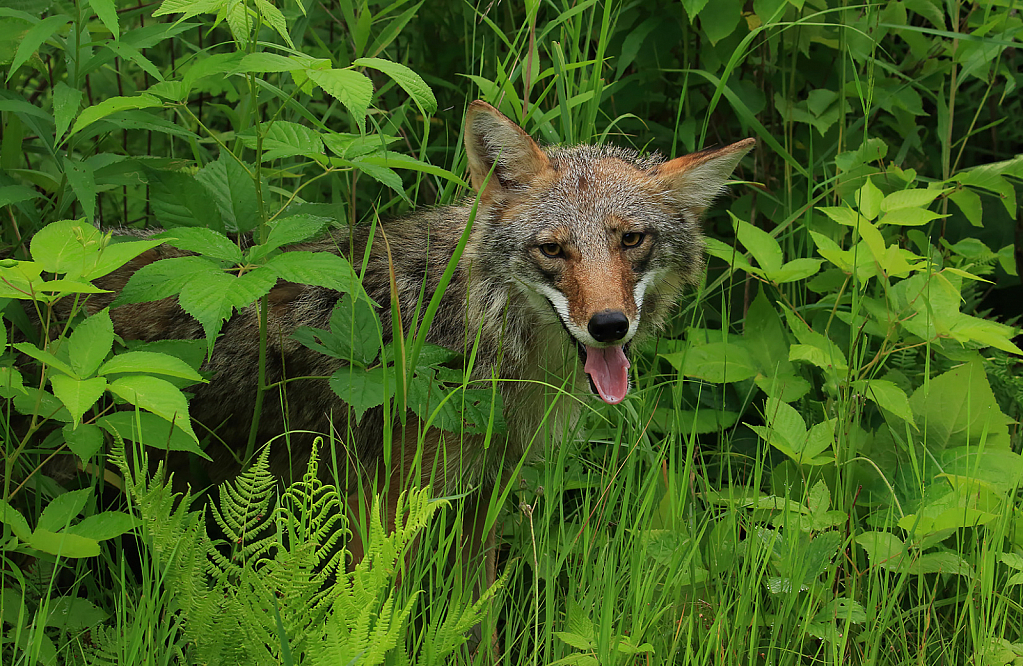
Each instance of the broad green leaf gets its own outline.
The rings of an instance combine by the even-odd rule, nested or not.
[[[181,378],[197,382],[204,382],[203,378],[183,360],[167,354],[145,351],[129,351],[119,353],[104,364],[97,372],[101,375],[120,373],[157,374]]]
[[[854,383],[856,390],[874,402],[878,406],[884,408],[905,421],[915,428],[915,423],[908,399],[904,391],[891,381],[875,379],[873,380],[860,380]]]
[[[730,383],[740,381],[754,377],[757,373],[754,362],[746,348],[742,344],[723,342],[717,342],[699,346],[693,345],[686,351],[661,355],[685,376],[694,377],[716,383]]]
[[[845,207],[818,207],[817,210],[821,212],[834,221],[844,226],[855,227],[862,221],[867,221],[867,218],[851,208]]]
[[[53,600],[49,606],[49,614],[45,622],[45,626],[73,633],[78,633],[98,625],[108,619],[109,615],[90,601],[81,597],[64,596]]]
[[[284,16],[279,9],[267,0],[255,0],[255,6],[261,18],[263,23],[273,28],[288,45],[294,50],[295,46],[291,39]]]
[[[0,187],[0,207],[11,205],[38,198],[42,196],[39,192],[29,187],[22,185],[10,185]]]
[[[382,405],[386,397],[384,390],[384,368],[379,367],[366,371],[357,367],[351,366],[339,369],[332,376],[329,381],[332,390],[355,411],[356,422],[360,421],[367,410]],[[393,396],[396,379],[391,377],[388,385],[389,391]]]
[[[151,202],[154,214],[162,226],[167,229],[183,226],[190,227],[204,227],[221,232],[225,231],[219,208],[210,191],[195,178],[186,173],[145,168],[150,188]]]
[[[74,424],[78,424],[83,414],[94,405],[103,394],[107,386],[106,378],[99,377],[81,380],[63,375],[53,374],[50,378],[54,395],[62,402],[72,416]]]
[[[93,168],[87,163],[65,156],[63,161],[64,165],[64,173],[71,188],[82,207],[87,219],[91,222],[95,218],[97,189]]]
[[[333,253],[300,251],[293,251],[280,254],[268,261],[266,266],[275,271],[280,278],[288,281],[325,287],[341,292],[357,293],[360,291],[358,277],[347,260]]]
[[[83,279],[94,280],[110,273],[124,265],[136,257],[161,244],[160,240],[119,241],[116,237],[97,254],[90,255],[84,266],[81,276]]]
[[[28,523],[22,514],[0,497],[0,523],[4,523],[10,527],[13,534],[21,541],[27,542],[31,533]]]
[[[789,403],[799,400],[809,392],[812,386],[806,379],[793,373],[770,375],[758,374],[755,378],[755,383],[768,396]],[[792,366],[786,355],[786,365]]]
[[[75,377],[76,373],[69,365],[50,352],[38,348],[34,345],[30,343],[17,343],[12,346],[17,350],[53,368],[68,376]]]
[[[77,524],[67,529],[68,533],[75,534],[98,541],[104,541],[121,535],[138,527],[142,523],[138,518],[119,511],[105,511],[85,518]]]
[[[792,374],[795,368],[788,360],[789,342],[778,313],[761,288],[747,310],[743,328],[745,345],[758,369],[767,376],[778,374]]]
[[[238,277],[234,277],[222,272],[203,280],[193,280],[184,285],[179,296],[179,305],[189,314],[196,318],[203,326],[207,338],[210,354],[223,321],[230,317],[235,308],[242,308],[254,302],[270,291],[276,282],[276,277],[273,271],[264,266]]]
[[[163,103],[153,95],[143,93],[135,96],[110,97],[95,105],[85,108],[79,115],[70,133],[69,137],[95,122],[114,113],[131,109],[140,109],[158,107],[162,107]]]
[[[157,415],[180,428],[193,438],[197,439],[193,431],[185,398],[181,391],[165,380],[149,376],[139,375],[119,378],[109,385],[109,390],[129,403]]]
[[[12,402],[19,413],[26,415],[38,415],[44,418],[53,419],[67,423],[73,422],[72,418],[67,410],[60,401],[52,394],[36,387],[26,386],[23,393],[15,395]]]
[[[1012,341],[1017,331],[1013,328],[992,320],[984,319],[961,313],[959,313],[948,329],[949,334],[958,341],[963,342],[972,341],[987,346],[993,347],[1012,354],[1023,355],[1023,351]]]
[[[112,349],[114,335],[113,326],[107,307],[99,312],[89,317],[76,326],[68,339],[68,351],[70,364],[78,376],[84,378],[92,376]]]
[[[82,275],[89,261],[90,256],[96,255],[103,242],[103,234],[93,226],[80,220],[63,220],[51,223],[32,236],[30,248],[33,259],[40,264],[45,271],[56,273],[69,273],[74,276]]]
[[[925,208],[931,204],[935,199],[949,191],[949,189],[911,189],[907,190],[897,191],[885,196],[880,206],[880,210],[886,213],[905,208]]]
[[[26,32],[21,39],[16,53],[12,61],[6,80],[9,82],[14,73],[37,51],[42,44],[57,32],[64,29],[70,22],[70,18],[62,13],[43,19]]]
[[[330,95],[342,103],[352,115],[361,132],[365,132],[365,120],[373,92],[372,82],[363,74],[347,69],[320,69],[308,68],[303,70],[308,78]]]
[[[62,81],[58,81],[54,86],[53,95],[54,118],[56,126],[55,135],[58,140],[62,137],[69,127],[71,122],[77,113],[83,97],[82,91],[71,87]]]
[[[708,3],[709,0],[682,0],[682,4],[691,22],[694,21],[699,14]]]
[[[224,5],[224,0],[164,0],[158,9],[153,12],[153,16],[157,17],[174,13],[179,13],[184,14],[178,19],[181,21],[198,15],[204,13],[217,13]]]
[[[794,450],[798,450],[806,439],[807,433],[805,421],[798,411],[789,404],[773,398],[767,398],[764,415],[768,428],[772,431],[772,435],[779,435],[791,445]]]
[[[357,158],[353,160],[336,160],[340,166],[350,166],[362,172],[388,187],[408,202],[408,196],[405,192],[403,182],[400,176],[395,172],[388,168],[367,162],[362,158]]]
[[[29,546],[42,552],[65,558],[77,558],[96,557],[100,552],[98,541],[65,532],[56,533],[45,529],[37,528],[32,534],[28,542]]]
[[[218,159],[208,164],[196,173],[195,179],[205,186],[216,202],[221,214],[226,231],[240,233],[252,231],[259,223],[259,212],[256,189],[252,174],[226,151],[222,151]]]
[[[980,196],[972,190],[965,188],[954,191],[949,195],[949,199],[958,206],[972,226],[979,227],[983,227],[983,208]]]
[[[710,2],[705,2],[699,13],[700,19],[700,26],[713,46],[733,33],[741,22],[744,0],[714,0]],[[691,4],[698,4],[700,0],[696,0]]]
[[[857,191],[856,195],[857,205],[861,214],[868,220],[872,220],[878,217],[884,196],[880,190],[868,178],[862,187]]]
[[[318,157],[324,154],[324,145],[317,130],[298,123],[283,121],[276,121],[271,124],[263,125],[262,152],[260,158],[262,162],[266,162],[297,155],[302,155],[312,157]],[[257,136],[252,132],[239,136],[247,148],[256,148],[258,144]]]
[[[810,258],[798,258],[786,263],[776,270],[765,271],[765,275],[768,280],[775,283],[782,284],[808,278],[817,274],[820,270],[822,262],[821,260]]]
[[[146,265],[136,271],[111,305],[113,308],[126,304],[156,301],[178,294],[184,286],[193,280],[215,280],[224,273],[218,265],[207,259],[196,256],[186,256],[163,259]]]
[[[161,450],[180,451],[187,451],[208,460],[209,456],[202,451],[195,440],[180,428],[154,414],[143,412],[120,411],[97,419],[97,424],[104,429],[125,439]]]
[[[753,255],[761,269],[767,272],[781,269],[783,260],[783,253],[777,241],[768,233],[730,214],[735,228],[737,237],[746,249]]]
[[[0,366],[0,397],[8,399],[12,398],[16,395],[24,395],[25,390],[23,377],[17,368],[6,366]]]
[[[899,208],[887,213],[880,219],[879,224],[885,224],[905,226],[918,226],[926,224],[936,219],[947,217],[949,215],[944,215],[921,208]]]
[[[64,438],[68,446],[83,463],[90,461],[92,457],[102,449],[104,441],[103,431],[96,425],[87,423],[75,427],[70,423],[63,427]]]
[[[437,101],[431,89],[421,77],[407,66],[387,60],[373,57],[355,59],[353,66],[373,68],[386,74],[408,93],[424,115],[433,115],[437,109]]]
[[[271,228],[266,243],[252,248],[249,252],[249,260],[254,261],[262,258],[272,251],[279,248],[309,240],[319,235],[330,222],[328,218],[319,217],[311,215],[300,214],[279,219],[271,223]]]
[[[909,573],[920,575],[925,574],[953,574],[963,576],[967,578],[974,578],[976,574],[970,564],[960,554],[950,551],[926,553],[910,564],[908,568]]]
[[[258,73],[283,72],[294,70],[302,66],[301,63],[290,57],[268,52],[247,53],[241,60],[235,71],[247,73],[252,72]]]
[[[117,12],[114,0],[89,0],[89,3],[106,28],[110,31],[115,40],[119,37],[119,26]]]
[[[1010,445],[1008,426],[1009,420],[1001,411],[988,382],[983,366],[974,360],[934,378],[916,390],[910,398],[909,403],[916,417],[916,422],[925,432],[924,442],[931,452],[949,448],[969,445],[976,446],[983,444],[986,450],[1007,450]]]
[[[236,243],[221,233],[204,227],[181,227],[158,235],[154,238],[174,247],[216,259],[220,259],[235,264],[239,263],[243,260],[242,252]]]
[[[891,533],[879,531],[869,531],[856,536],[855,541],[867,551],[870,566],[879,567],[887,571],[898,572],[905,570],[909,564],[909,559],[905,551],[905,546],[901,539]]]
[[[39,517],[36,528],[56,532],[66,528],[84,509],[86,504],[93,495],[92,487],[82,489],[63,493],[54,497],[43,510]]]
[[[407,155],[391,151],[380,151],[365,155],[352,157],[353,161],[363,165],[369,164],[394,169],[406,169],[418,171],[443,178],[464,187],[470,187],[466,182],[448,170],[424,162]]]

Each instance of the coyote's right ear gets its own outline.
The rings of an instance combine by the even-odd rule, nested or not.
[[[516,186],[527,184],[550,166],[547,157],[533,139],[520,127],[492,106],[480,100],[470,103],[466,116],[465,134],[464,138],[473,188],[480,191],[489,173],[490,179],[485,189],[481,191],[481,199],[491,198],[500,192]]]

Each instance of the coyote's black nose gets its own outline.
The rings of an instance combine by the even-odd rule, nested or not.
[[[616,342],[625,336],[629,328],[629,321],[623,312],[615,310],[604,310],[593,315],[588,324],[588,330],[591,336],[599,342]]]

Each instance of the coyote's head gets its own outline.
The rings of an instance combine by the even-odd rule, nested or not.
[[[578,146],[541,149],[526,132],[487,103],[472,102],[466,118],[465,141],[472,181],[489,213],[477,220],[475,258],[487,264],[488,272],[505,271],[512,283],[547,300],[576,346],[593,390],[607,403],[619,403],[628,392],[628,345],[635,337],[657,330],[685,287],[698,281],[703,269],[703,243],[698,218],[720,191],[742,157],[755,145],[752,139],[666,161],[657,156],[640,158],[635,152],[611,147]]]

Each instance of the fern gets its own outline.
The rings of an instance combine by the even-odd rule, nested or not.
[[[395,579],[411,548],[443,503],[430,498],[427,488],[401,496],[395,533],[386,534],[379,497],[373,503],[366,557],[350,572],[344,572],[346,552],[341,542],[347,530],[339,491],[319,479],[317,451],[313,450],[305,476],[279,494],[268,466],[269,452],[265,449],[253,466],[235,480],[220,486],[219,500],[208,512],[226,539],[215,543],[206,533],[203,511],[190,511],[191,493],[173,493],[162,464],[147,481],[148,461],[143,452],[135,455],[136,469],[129,465],[122,440],[115,442],[111,457],[126,479],[126,489],[143,520],[142,538],[154,556],[160,579],[185,640],[166,647],[184,663],[223,664],[408,664],[409,623],[420,592],[405,597]],[[422,631],[429,638],[423,650],[427,662],[440,663],[466,642],[466,632],[479,623],[497,590],[495,586],[472,605],[457,595],[446,603],[447,613],[436,613]],[[96,630],[89,660],[105,664],[118,662],[118,632],[106,626]]]

